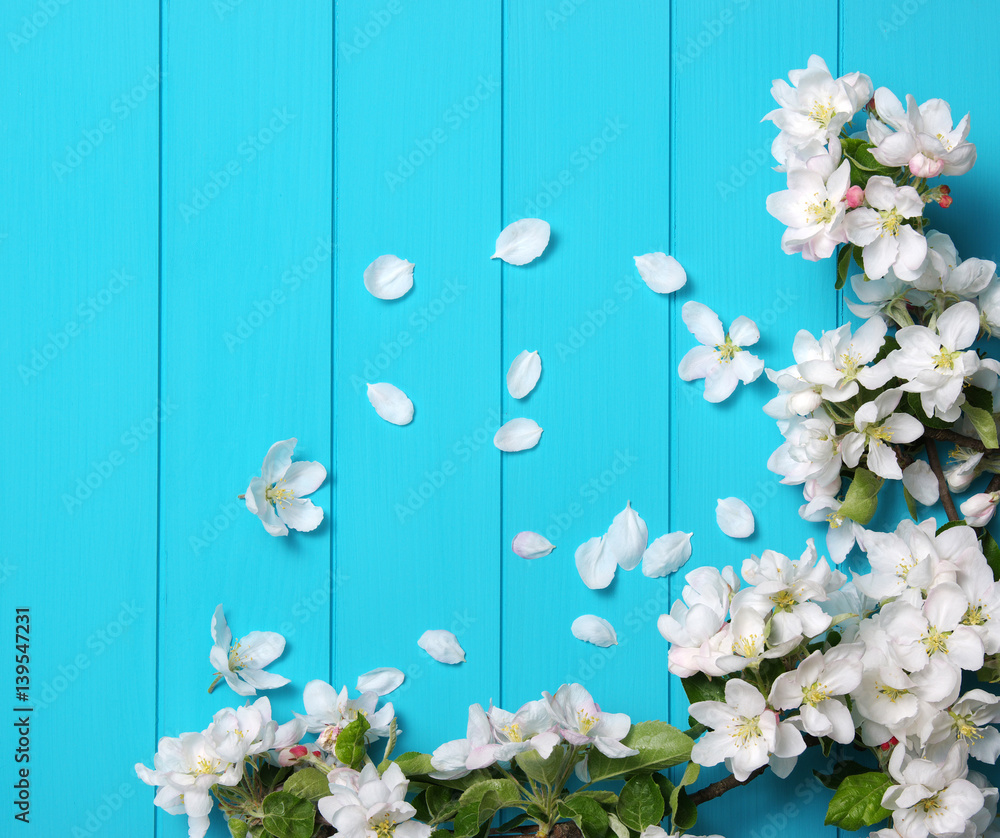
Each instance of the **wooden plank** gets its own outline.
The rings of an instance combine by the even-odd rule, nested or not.
[[[533,215],[551,222],[553,239],[542,259],[525,267],[504,267],[504,369],[521,350],[539,350],[544,371],[536,390],[520,402],[504,393],[504,419],[528,415],[545,429],[537,449],[504,457],[504,569],[503,701],[511,709],[567,682],[582,682],[606,710],[627,712],[636,719],[666,716],[668,680],[664,662],[667,649],[655,629],[656,616],[667,609],[668,582],[621,571],[608,590],[586,589],[576,570],[573,551],[590,537],[602,535],[629,499],[646,521],[653,539],[670,528],[669,470],[670,364],[666,331],[671,299],[653,293],[640,280],[632,257],[654,251],[670,251],[669,165],[670,69],[664,58],[670,30],[668,4],[651,2],[624,5],[566,4],[549,8],[518,0],[508,3],[504,159],[504,223]],[[572,620],[588,612],[607,619],[617,630],[619,645],[604,649],[582,643],[571,635]],[[539,531],[558,546],[550,556],[529,562],[510,552],[510,541],[519,530]]]
[[[490,261],[500,216],[500,2],[411,4],[375,0],[337,4],[337,119],[335,421],[337,518],[335,527],[337,579],[335,679],[352,687],[357,675],[377,666],[397,666],[408,674],[403,688],[392,696],[399,708],[404,748],[432,749],[443,741],[464,736],[467,707],[499,696],[499,453],[491,446],[499,417],[500,268]],[[364,288],[361,275],[368,264],[382,254],[394,254],[416,264],[414,289],[395,303],[375,299]],[[415,404],[415,419],[406,427],[391,426],[377,416],[366,398],[366,383],[383,381],[399,386]],[[467,653],[467,662],[452,667],[434,661],[416,646],[421,633],[431,628],[453,630]]]
[[[179,406],[163,431],[161,466],[160,734],[203,729],[217,709],[244,703],[224,684],[208,695],[211,613],[222,602],[235,637],[256,629],[284,633],[289,646],[271,669],[293,680],[291,685],[268,693],[278,719],[302,710],[301,689],[310,678],[329,678],[330,644],[332,505],[329,479],[312,497],[327,513],[318,531],[271,538],[239,499],[273,441],[297,437],[296,459],[316,460],[331,468],[332,74],[332,10],[327,2],[231,8],[227,13],[206,3],[183,0],[164,4],[163,194],[162,393]],[[161,815],[160,835],[183,835],[183,819]]]
[[[153,820],[150,799],[131,767],[154,742],[157,441],[157,321],[158,13],[155,6],[125,2],[69,5],[18,0],[4,4],[0,17],[0,73],[4,79],[0,125],[6,151],[5,196],[0,213],[0,268],[4,277],[0,389],[4,394],[3,429],[18,451],[7,462],[20,476],[0,557],[0,601],[13,640],[16,608],[30,608],[29,700],[19,702],[14,691],[14,643],[5,643],[0,659],[6,683],[4,734],[4,832],[43,835],[102,830],[102,834],[149,834]],[[102,768],[84,783],[66,781],[67,725],[73,721],[98,718],[100,748],[89,757]],[[19,769],[27,769],[31,803],[23,826],[14,820]],[[27,730],[18,730],[9,708],[29,706]]]
[[[672,390],[670,497],[673,528],[694,531],[695,554],[687,567],[733,565],[738,572],[744,559],[769,547],[797,559],[810,536],[822,547],[826,528],[799,520],[797,511],[802,501],[798,488],[781,486],[765,462],[782,440],[774,423],[761,409],[776,392],[765,376],[718,406],[702,400],[702,384],[680,381],[675,366],[695,342],[680,317],[683,302],[696,299],[717,311],[726,327],[740,314],[756,321],[763,337],[753,351],[773,369],[792,364],[791,343],[799,328],[818,333],[838,325],[833,263],[814,264],[780,252],[781,225],[765,211],[766,196],[785,187],[783,175],[771,171],[773,126],[759,120],[775,106],[770,95],[771,80],[805,65],[811,53],[821,54],[835,71],[837,55],[837,3],[830,1],[812,5],[809,15],[787,0],[765,4],[718,0],[700,4],[675,3],[672,54],[676,72],[674,106],[674,254],[688,269],[689,284],[677,294],[670,329],[673,356],[669,382]],[[769,827],[788,835],[820,832],[828,794],[807,776],[802,795],[788,799],[788,783],[767,776],[721,802],[704,806],[697,827],[707,833],[732,831],[730,813],[737,804],[745,815],[739,832],[760,835]],[[756,516],[756,534],[741,542],[726,537],[715,524],[716,500],[731,495],[747,501]],[[684,723],[688,704],[680,688],[671,694],[673,722]],[[672,599],[682,595],[683,572],[672,580]],[[705,781],[717,778],[722,768],[703,774]]]

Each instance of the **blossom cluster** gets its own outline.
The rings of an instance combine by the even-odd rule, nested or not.
[[[724,695],[691,704],[690,715],[710,730],[694,744],[691,760],[707,767],[723,761],[739,781],[768,764],[778,776],[786,777],[807,745],[806,736],[869,750],[887,773],[882,805],[892,815],[895,838],[982,834],[995,817],[998,793],[980,773],[969,770],[969,758],[994,765],[1000,750],[1000,697],[979,688],[963,691],[962,674],[981,671],[987,658],[1000,652],[1000,590],[972,528],[962,525],[938,529],[933,518],[917,524],[905,520],[894,533],[870,533],[865,542],[871,570],[850,580],[819,556],[812,542],[797,561],[770,550],[744,561],[739,579],[733,569],[700,568],[688,574],[681,599],[659,621],[660,632],[670,642],[669,671],[686,679],[699,674],[724,681]]]

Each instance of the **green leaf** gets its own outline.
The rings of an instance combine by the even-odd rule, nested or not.
[[[470,838],[476,834],[481,826],[491,820],[499,810],[521,801],[520,790],[514,782],[508,779],[489,779],[477,782],[464,792],[458,802],[458,809],[453,822],[455,838]]]
[[[616,809],[618,816],[626,826],[641,833],[649,825],[658,824],[663,819],[665,812],[665,802],[657,782],[649,775],[634,776],[626,782],[622,789]]]
[[[451,819],[457,810],[458,803],[451,790],[442,786],[433,785],[427,787],[424,791],[424,802],[431,819],[437,824]]]
[[[908,511],[912,519],[916,522],[919,520],[918,511],[915,500],[909,491],[904,485],[903,487],[903,493]]]
[[[978,408],[993,412],[993,396],[991,392],[983,388],[973,386],[969,386],[964,389],[964,394],[966,398],[966,402]]]
[[[543,759],[534,749],[520,753],[515,756],[515,761],[527,777],[546,786],[553,786],[562,774],[563,762],[566,755],[566,750],[564,746],[560,745],[554,748],[548,759]]]
[[[246,838],[249,830],[247,822],[236,818],[231,818],[228,822],[230,833],[233,838]]]
[[[426,776],[434,771],[431,762],[431,755],[418,752],[406,752],[397,757],[393,760],[403,772],[406,777],[422,776]]]
[[[835,290],[840,290],[845,286],[851,260],[851,256],[853,245],[847,244],[842,247],[837,256],[837,278],[835,286]]]
[[[907,396],[907,404],[911,412],[924,426],[939,429],[949,429],[953,423],[949,423],[937,418],[932,418],[928,416],[923,409],[919,394],[910,392]]]
[[[991,411],[967,403],[962,406],[962,411],[970,421],[986,448],[995,449],[999,447],[996,422]]]
[[[876,770],[861,774],[851,775],[844,778],[830,802],[825,821],[825,825],[834,825],[849,831],[856,831],[864,827],[873,825],[889,817],[891,813],[881,805],[882,798],[890,785],[890,779],[884,774]]]
[[[650,773],[688,761],[694,742],[678,729],[664,722],[653,720],[632,725],[629,732],[622,741],[624,745],[639,751],[638,755],[615,759],[609,758],[595,749],[591,753],[587,763],[592,782],[628,773]]]
[[[609,813],[609,829],[616,838],[630,838],[631,834],[629,830],[614,813]]]
[[[1000,546],[990,532],[984,530],[982,537],[981,545],[988,564],[993,573],[994,579],[1000,581]]]
[[[681,679],[689,704],[701,701],[725,701],[725,680],[720,678],[712,678],[702,673],[698,673],[692,676]]]
[[[497,827],[497,834],[503,834],[508,833],[515,829],[526,821],[529,817],[524,813],[520,813]]]
[[[680,789],[676,802],[672,810],[672,823],[675,831],[679,829],[686,830],[693,828],[697,820],[697,807],[690,799],[686,790]]]
[[[618,795],[612,791],[606,790],[585,789],[574,793],[572,796],[583,796],[588,797],[594,800],[604,807],[612,807],[616,805],[618,800]]]
[[[681,800],[682,793],[686,797],[686,793],[682,790],[696,781],[699,775],[701,766],[692,762],[687,766],[680,782],[671,792],[668,798],[670,811],[676,813],[682,809]],[[690,807],[693,811],[694,805],[689,803]]]
[[[316,801],[323,797],[330,795],[330,786],[326,775],[318,769],[312,768],[303,768],[295,773],[284,782],[283,791],[287,792],[305,800]]]
[[[572,795],[558,803],[559,814],[563,817],[571,819],[579,827],[585,838],[603,838],[609,827],[609,816],[597,801],[587,796],[579,795]]]
[[[936,530],[935,536],[941,535],[944,532],[952,528],[962,526],[968,526],[964,519],[960,519],[955,521],[948,521]]]
[[[837,763],[832,773],[828,774],[824,774],[814,770],[813,772],[817,779],[828,789],[835,790],[838,788],[845,777],[855,775],[868,773],[872,771],[871,767],[867,767],[853,760],[846,760]]]
[[[276,838],[311,838],[313,832],[316,809],[314,804],[287,792],[279,791],[267,795],[262,802],[262,809],[264,813],[263,824],[268,833]]]
[[[348,724],[337,737],[335,745],[335,755],[343,763],[356,770],[360,770],[363,765],[366,754],[366,748],[365,735],[370,728],[369,722],[360,714],[356,719]]]
[[[871,520],[877,508],[878,502],[878,494],[884,481],[870,471],[860,467],[855,470],[854,478],[849,487],[844,501],[839,510],[839,514],[860,524],[865,525]]]

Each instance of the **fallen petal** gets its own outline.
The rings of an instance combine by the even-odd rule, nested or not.
[[[496,251],[491,258],[499,258],[512,265],[525,265],[542,254],[548,244],[550,236],[550,224],[540,219],[528,218],[516,221],[504,228],[496,242]]]
[[[685,270],[675,258],[659,251],[647,254],[633,257],[641,277],[651,290],[661,294],[665,294],[673,292],[684,286],[687,279]]]
[[[412,421],[414,410],[411,400],[400,390],[392,384],[384,383],[368,384],[367,393],[369,400],[380,417],[386,421],[398,425],[406,425]]]
[[[613,579],[618,563],[616,557],[610,552],[605,549],[605,536],[591,538],[579,546],[575,552],[575,561],[578,572],[585,585],[592,589],[602,589],[608,587]]]
[[[522,418],[515,418],[504,424],[496,433],[494,439],[494,445],[503,452],[515,452],[532,448],[537,444],[543,431],[533,420]]]
[[[916,460],[902,471],[902,481],[904,486],[913,498],[923,505],[930,506],[938,502],[940,494],[940,488],[937,479],[928,463],[922,460]]]
[[[418,641],[418,646],[427,652],[431,657],[440,662],[448,664],[457,664],[465,661],[465,653],[454,634],[446,630],[426,630]]]
[[[615,630],[607,620],[590,614],[575,618],[571,628],[573,636],[581,641],[588,642],[600,647],[607,647],[618,644],[617,636]]]
[[[747,504],[735,497],[718,499],[716,514],[718,524],[723,533],[734,538],[746,538],[754,532],[755,527],[754,516]]]
[[[538,382],[541,372],[541,361],[537,351],[531,352],[524,350],[513,361],[507,374],[506,380],[508,391],[513,398],[520,399],[529,394]]]
[[[692,534],[679,531],[661,536],[652,542],[642,556],[642,572],[645,576],[653,578],[662,577],[675,572],[685,564],[693,553],[690,542]]]
[[[398,299],[404,295],[412,288],[414,264],[393,255],[383,255],[374,260],[365,270],[363,275],[365,288],[374,296],[380,299],[391,300]]]
[[[647,546],[648,536],[647,526],[640,516],[632,509],[629,500],[624,510],[615,516],[607,534],[605,548],[613,554],[622,568],[627,571],[636,568]]]
[[[399,687],[403,682],[405,677],[403,672],[398,669],[390,667],[380,667],[358,677],[356,688],[359,693],[373,692],[380,696],[390,693]]]
[[[514,538],[512,544],[512,550],[519,556],[526,559],[536,559],[548,555],[556,547],[547,539],[536,532],[526,531],[517,534]]]

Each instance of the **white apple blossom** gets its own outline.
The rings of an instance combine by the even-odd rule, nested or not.
[[[867,449],[867,467],[877,475],[887,479],[902,480],[902,473],[895,452],[888,444],[908,443],[917,439],[925,432],[921,422],[909,414],[894,413],[902,394],[897,388],[882,393],[873,401],[867,402],[855,411],[855,431],[845,435],[841,442],[841,448],[844,464],[850,467],[856,467]]]
[[[687,301],[682,308],[682,318],[689,330],[701,344],[689,350],[679,364],[678,371],[681,378],[686,381],[705,378],[704,398],[710,402],[721,402],[731,395],[740,380],[747,385],[756,380],[764,369],[762,360],[746,351],[744,347],[756,344],[760,336],[756,323],[744,316],[737,317],[726,334],[717,314],[702,303]]]
[[[630,717],[623,713],[608,713],[602,712],[587,690],[581,684],[563,684],[554,695],[542,692],[556,728],[563,738],[571,744],[578,746],[591,744],[608,757],[617,758],[636,755],[638,751],[622,744],[621,740],[628,734],[631,724]]]
[[[1000,492],[981,493],[971,496],[961,504],[960,509],[968,525],[974,527],[983,527],[992,519],[996,511],[997,505],[1000,501]]]
[[[235,641],[225,619],[223,605],[219,604],[213,616],[211,630],[214,643],[210,653],[210,661],[216,669],[216,677],[209,689],[210,692],[221,678],[240,696],[256,695],[257,689],[274,689],[289,683],[289,679],[266,671],[264,669],[282,654],[285,644],[284,636],[274,632],[253,631]]]
[[[662,636],[671,644],[668,656],[668,671],[685,679],[699,671],[711,676],[725,675],[718,663],[729,637],[726,620],[733,592],[740,588],[731,566],[721,572],[717,569],[705,567],[691,572],[685,577],[688,584],[683,590],[682,598],[674,602],[669,613],[659,616],[657,627]]]
[[[811,480],[826,485],[840,476],[842,457],[834,421],[824,410],[818,409],[811,418],[803,419],[795,417],[790,420],[784,432],[785,440],[769,457],[767,464],[769,470],[782,476],[781,482],[788,485],[799,485]]]
[[[245,501],[248,509],[260,518],[267,532],[275,536],[287,536],[289,528],[301,531],[311,531],[317,529],[323,518],[323,510],[304,498],[320,487],[326,477],[326,469],[318,462],[301,461],[292,463],[291,458],[298,439],[292,438],[273,443],[264,459],[261,476],[252,478],[245,494]]]
[[[552,716],[548,702],[543,699],[527,702],[513,714],[498,707],[491,707],[488,714],[494,737],[500,747],[497,754],[497,760],[506,762],[515,754],[531,750],[536,751],[542,759],[547,759],[556,745],[562,740],[555,728],[555,720]]]
[[[317,804],[319,812],[327,822],[334,826],[341,838],[375,838],[380,835],[395,838],[430,838],[431,826],[412,820],[417,810],[404,800],[409,785],[399,766],[392,762],[380,776],[377,766],[370,763],[359,772],[344,769],[329,772],[328,778],[331,795],[320,799]]]
[[[800,517],[807,521],[828,523],[826,542],[831,561],[837,564],[841,564],[856,544],[863,548],[866,531],[863,526],[839,513],[842,502],[833,496],[820,494],[812,498],[798,510]]]
[[[370,743],[389,735],[390,726],[395,714],[393,704],[389,701],[381,709],[376,709],[379,697],[375,692],[366,692],[353,699],[348,699],[348,689],[345,685],[338,693],[329,683],[316,679],[307,683],[303,692],[303,702],[305,714],[295,714],[297,718],[302,719],[308,732],[323,734],[324,750],[330,750],[342,729],[360,716],[364,717],[370,726],[365,735],[365,742]]]
[[[865,192],[866,207],[860,207],[848,212],[845,222],[849,242],[863,247],[862,257],[866,275],[874,279],[881,279],[892,268],[900,279],[907,281],[916,279],[924,263],[927,251],[927,242],[923,235],[905,221],[922,217],[924,204],[916,190],[910,186],[895,186],[889,177],[875,176],[869,179]]]
[[[825,332],[823,337],[832,339],[832,357],[806,360],[797,365],[799,372],[805,379],[822,385],[823,400],[841,402],[856,395],[860,385],[868,389],[874,389],[883,385],[887,379],[886,375],[867,365],[872,362],[884,344],[887,328],[885,321],[874,316],[857,329],[852,336],[850,324],[845,324],[832,332]]]
[[[779,722],[777,713],[768,708],[765,698],[755,686],[738,679],[731,679],[725,683],[725,702],[705,701],[692,703],[688,711],[694,719],[711,729],[693,744],[691,761],[707,767],[724,761],[737,780],[745,781],[754,770],[767,764],[772,756],[783,762],[775,764],[775,772],[786,777],[792,766],[786,762],[798,756],[806,747],[800,732],[788,722]]]
[[[850,183],[850,163],[845,161],[833,171],[828,173],[807,166],[788,169],[788,189],[767,196],[767,211],[787,227],[781,238],[782,250],[788,254],[800,253],[811,262],[831,257],[837,246],[846,242],[846,233],[843,227],[846,210],[845,196]],[[823,161],[830,159],[824,155],[816,159]]]
[[[961,743],[967,747],[972,756],[984,763],[995,764],[1000,752],[1000,730],[992,726],[1000,720],[1000,696],[975,688],[966,693],[952,705],[940,711],[926,723],[920,733],[921,741],[929,758],[943,758],[954,744]]]
[[[841,645],[825,653],[817,651],[812,653],[793,670],[778,676],[773,683],[769,697],[769,704],[777,710],[800,710],[796,720],[803,731],[818,737],[828,737],[839,743],[848,744],[855,739],[855,726],[846,703],[841,698],[856,689],[860,684],[863,672],[861,648]]]
[[[734,612],[722,648],[725,653],[718,657],[716,664],[723,672],[730,673],[740,671],[749,666],[756,667],[764,660],[781,657],[792,651],[798,644],[798,640],[794,638],[781,644],[775,645],[765,641],[768,633],[764,617],[752,608],[743,608]]]
[[[470,705],[467,728],[467,734],[465,738],[447,742],[438,747],[431,756],[431,764],[436,771],[430,775],[436,779],[449,780],[467,775],[470,771],[492,765],[502,754],[503,747],[495,741],[490,719],[479,703]]]

